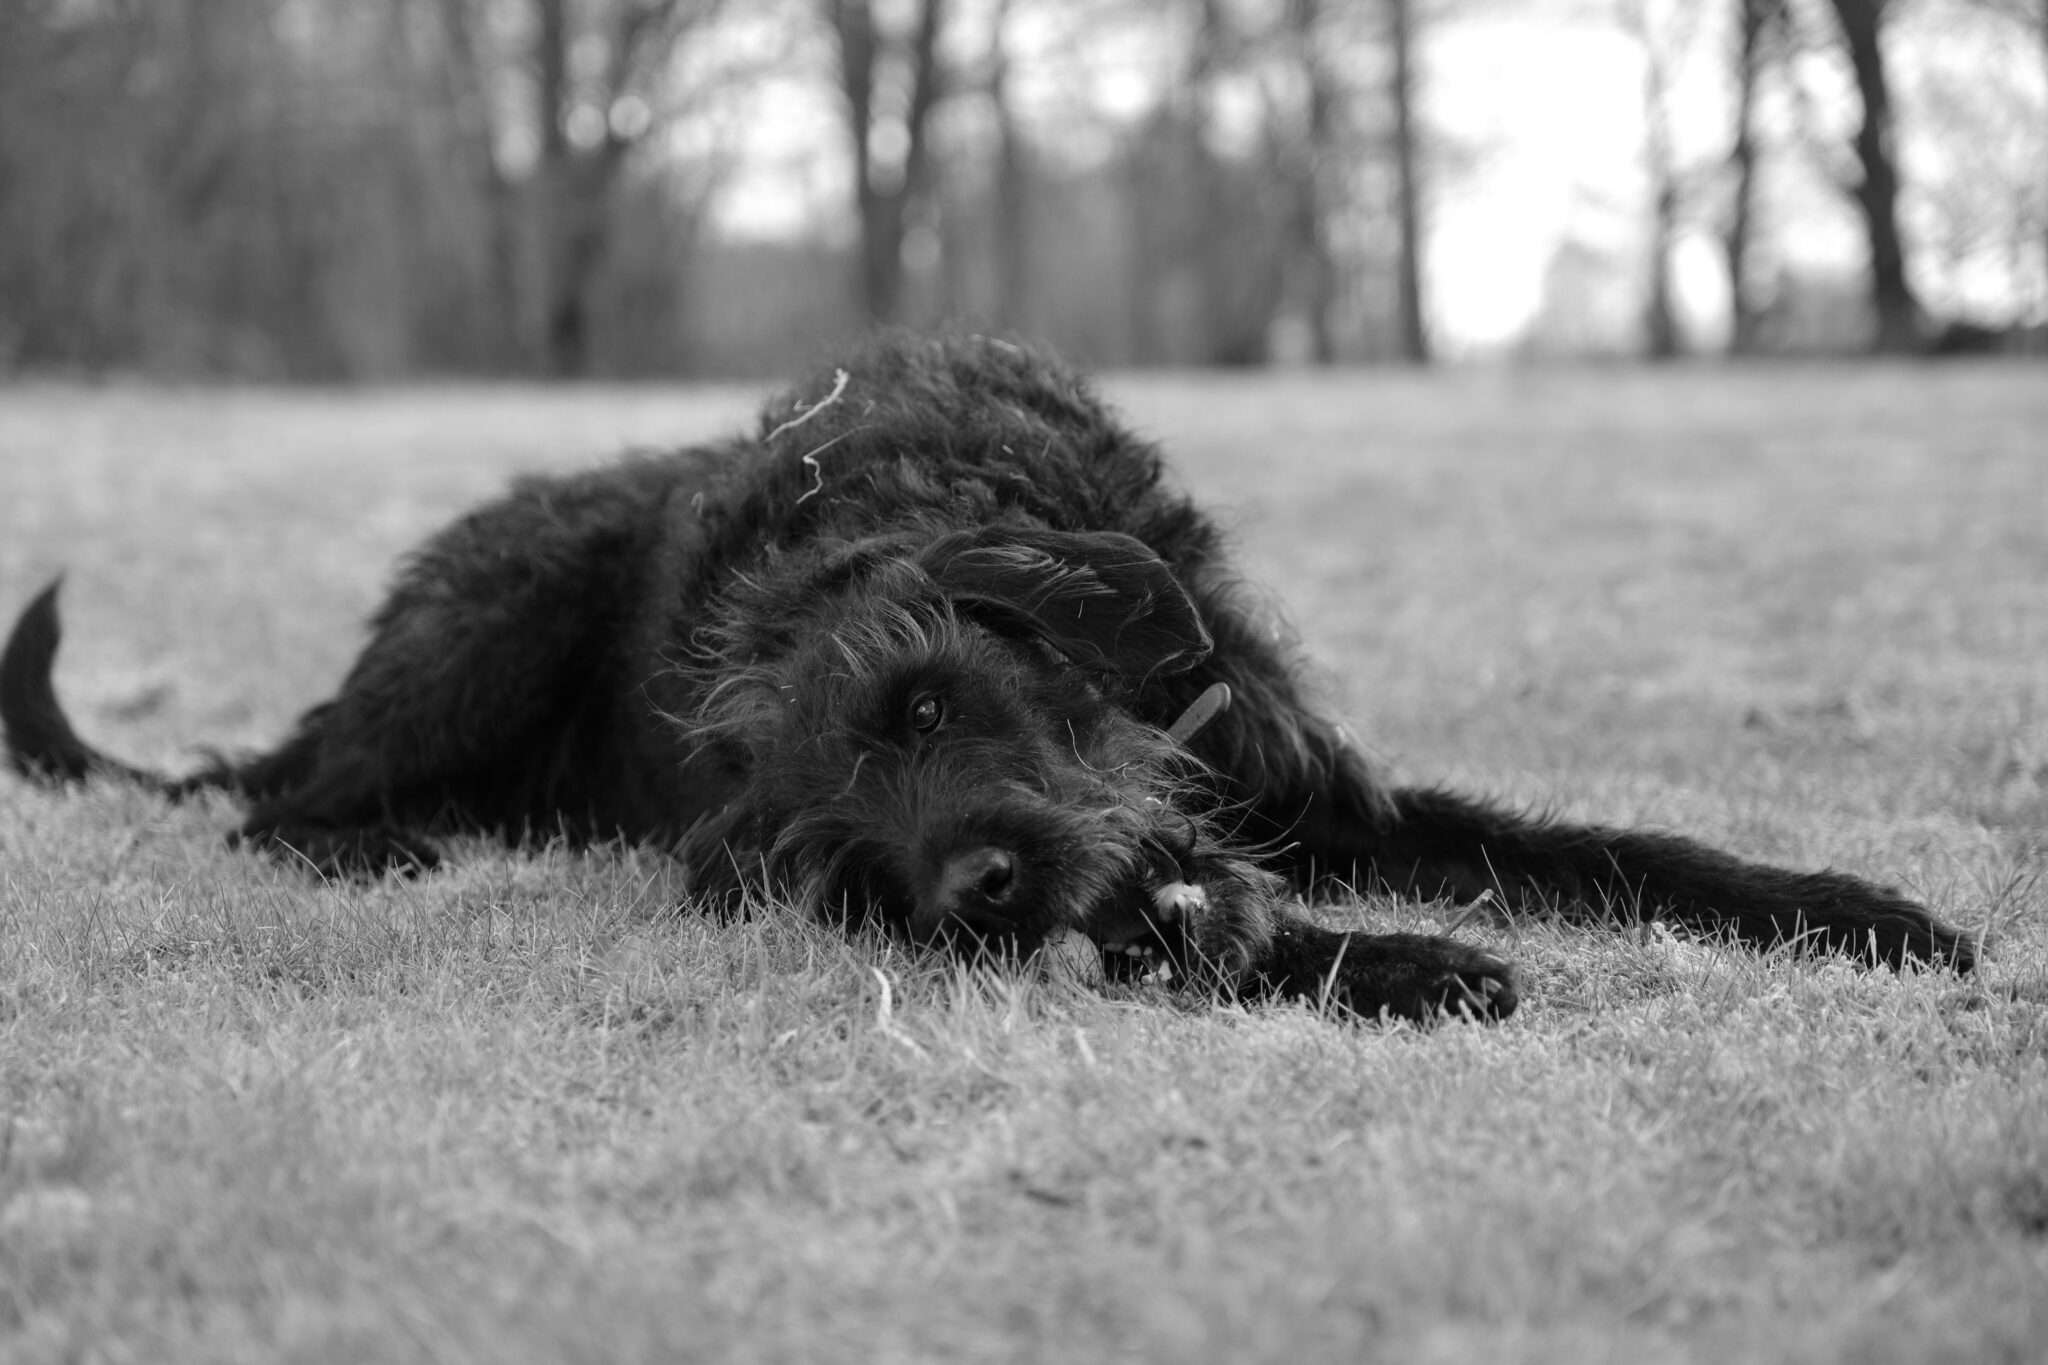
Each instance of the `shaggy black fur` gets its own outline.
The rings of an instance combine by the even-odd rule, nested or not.
[[[1031,947],[1065,929],[1200,989],[1318,995],[1365,1014],[1506,1016],[1518,1000],[1508,964],[1449,938],[1339,933],[1310,922],[1297,897],[1331,880],[1628,920],[1654,917],[1768,946],[1790,940],[1881,961],[1974,965],[1975,944],[1893,891],[1835,872],[1800,873],[1756,865],[1671,835],[1534,820],[1445,790],[1390,788],[1304,699],[1297,668],[1240,592],[1212,521],[1163,481],[1160,453],[1125,430],[1079,378],[1045,355],[1000,341],[956,337],[876,341],[769,405],[757,435],[565,477],[530,479],[436,535],[406,563],[343,687],[274,751],[171,782],[110,761],[75,737],[49,687],[58,630],[53,585],[23,613],[0,661],[0,714],[18,770],[66,781],[104,770],[178,792],[222,786],[251,802],[242,837],[338,876],[435,865],[434,835],[460,829],[648,841],[675,848],[706,896],[767,886],[838,918],[876,915],[916,937]],[[1219,682],[1236,700],[1184,746],[1165,729]]]

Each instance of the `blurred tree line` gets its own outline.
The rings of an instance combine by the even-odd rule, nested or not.
[[[1995,343],[2048,311],[2048,0],[1341,0],[0,0],[0,366],[322,378],[451,373],[676,375],[776,369],[865,324],[966,317],[1042,335],[1100,364],[1430,359],[1429,231],[1445,187],[1483,174],[1489,153],[1433,127],[1431,34],[1491,12],[1554,9],[1558,23],[1611,25],[1641,51],[1641,183],[1620,248],[1566,238],[1553,256],[1530,345],[1568,350],[1621,344],[1660,357],[1698,349],[1673,284],[1681,242],[1711,240],[1726,280],[1731,350]],[[1802,230],[1789,180],[1822,183],[1860,226],[1865,262],[1849,296],[1824,307],[1770,246]],[[1996,75],[1916,59],[1911,122],[1896,93],[1900,45],[1946,41],[1961,25],[2005,62]],[[1706,79],[1729,114],[1709,145],[1684,144],[1683,91]],[[2001,281],[1988,308],[1959,286],[1935,309],[1916,295],[1916,277],[1962,280],[1989,269]],[[1580,334],[1605,289],[1629,317],[1602,344]]]

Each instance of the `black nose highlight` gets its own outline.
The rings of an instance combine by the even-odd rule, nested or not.
[[[1011,899],[1017,884],[1017,864],[1014,855],[996,847],[979,847],[954,854],[947,859],[940,873],[936,898],[941,912],[951,914],[1001,908]]]

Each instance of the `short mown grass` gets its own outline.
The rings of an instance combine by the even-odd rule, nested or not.
[[[420,881],[332,887],[224,848],[228,803],[170,804],[110,785],[58,795],[0,777],[0,1358],[54,1361],[2041,1360],[2048,1330],[2048,386],[2038,368],[1813,369],[1130,378],[1112,391],[1234,527],[1249,566],[1288,606],[1338,708],[1393,766],[1585,818],[1676,827],[1762,858],[1838,866],[1904,885],[1994,942],[1978,977],[1884,973],[1648,935],[1530,923],[1463,927],[1523,964],[1526,1005],[1505,1027],[1354,1028],[1300,1006],[1229,1008],[1140,987],[1105,990],[1084,952],[993,970],[837,934],[772,910],[729,925],[678,911],[675,869],[644,850],[506,852],[478,843]],[[588,464],[629,443],[695,440],[745,421],[753,395],[733,390],[430,388],[352,393],[23,387],[0,393],[0,611],[67,569],[61,688],[82,731],[125,757],[178,768],[203,744],[259,745],[334,686],[396,553],[515,471]],[[1453,908],[1370,903],[1361,922],[1442,928]]]

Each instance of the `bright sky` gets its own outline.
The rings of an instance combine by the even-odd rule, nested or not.
[[[1539,305],[1546,267],[1563,236],[1575,230],[1617,247],[1633,227],[1617,215],[1588,214],[1588,189],[1611,201],[1635,200],[1642,100],[1639,55],[1618,31],[1561,31],[1555,23],[1513,17],[1461,24],[1437,35],[1430,51],[1427,119],[1458,143],[1482,149],[1483,168],[1446,192],[1436,204],[1429,244],[1427,285],[1436,331],[1451,347],[1480,348],[1509,342],[1528,325]]]

